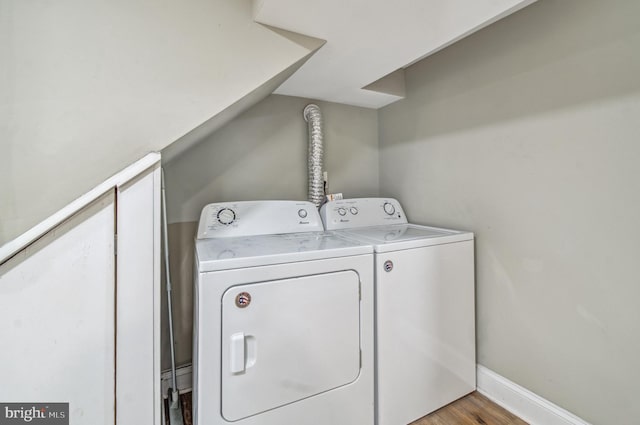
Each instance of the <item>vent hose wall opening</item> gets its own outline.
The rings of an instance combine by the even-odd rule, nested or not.
[[[319,209],[324,200],[325,193],[324,188],[323,169],[323,143],[322,118],[320,110],[318,106],[314,104],[308,104],[303,111],[304,120],[308,123],[308,133],[309,137],[308,152],[308,195],[309,201],[315,204]]]

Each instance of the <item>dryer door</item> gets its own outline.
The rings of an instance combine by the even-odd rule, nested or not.
[[[346,385],[356,380],[360,371],[360,282],[356,272],[351,270],[236,286],[227,290],[222,297],[221,385],[222,389],[222,416],[229,421],[235,421]]]

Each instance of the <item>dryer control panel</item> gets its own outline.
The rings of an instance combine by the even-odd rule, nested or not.
[[[395,224],[407,224],[407,219],[401,206],[398,201],[392,198],[356,198],[352,199],[345,199],[328,202],[321,207],[320,214],[326,230],[335,230],[362,227]]]
[[[306,201],[240,201],[236,202],[213,203],[206,205],[202,210],[197,233],[197,239],[203,239],[223,237],[233,237],[318,231],[324,230],[318,211],[314,204]]]

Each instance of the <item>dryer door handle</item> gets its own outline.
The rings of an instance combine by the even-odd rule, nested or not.
[[[236,333],[231,335],[230,340],[230,373],[236,374],[245,372],[245,337],[244,333]]]

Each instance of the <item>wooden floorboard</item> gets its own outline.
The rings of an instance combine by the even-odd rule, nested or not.
[[[479,393],[474,392],[408,425],[529,425],[516,416],[491,401]],[[183,411],[184,425],[192,425],[192,405],[191,392],[180,395]],[[168,403],[164,403],[167,414],[167,425],[169,425],[168,420]],[[282,424],[285,425],[295,425],[293,424]]]
[[[410,424],[411,425],[528,425],[527,423],[503,408],[497,405],[479,393],[474,392]]]
[[[192,393],[191,392],[180,395],[180,398],[183,414],[184,425],[192,425],[193,422],[192,417]]]

